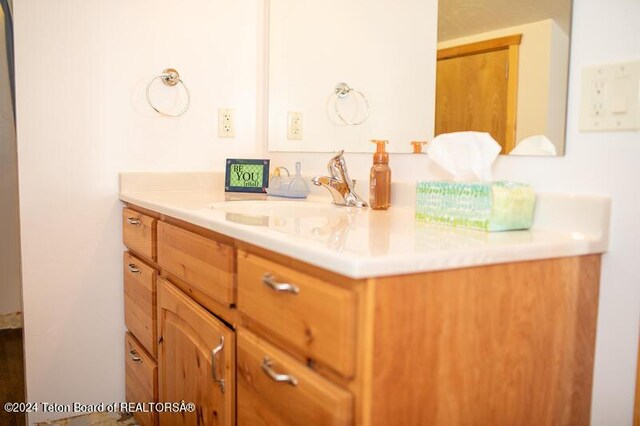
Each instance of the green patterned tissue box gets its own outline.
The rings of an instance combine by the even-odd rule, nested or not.
[[[492,232],[523,229],[529,229],[533,222],[533,216],[535,204],[535,194],[529,185],[511,182],[476,182],[472,183],[458,182],[425,181],[416,183],[416,221],[440,224],[456,227],[468,228]]]

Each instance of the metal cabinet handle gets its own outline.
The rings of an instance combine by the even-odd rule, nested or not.
[[[129,224],[134,225],[141,225],[141,221],[138,219],[134,217],[128,217],[127,221],[128,221]]]
[[[263,372],[273,380],[279,382],[287,383],[293,386],[298,386],[298,380],[294,376],[285,374],[281,374],[277,373],[271,368],[272,362],[266,355],[263,360],[262,367]]]
[[[137,352],[133,349],[132,348],[129,352],[129,354],[131,358],[134,362],[138,362],[142,363],[142,358],[138,356]]]
[[[221,336],[219,345],[212,349],[212,358],[211,360],[213,381],[218,384],[222,393],[226,392],[225,391],[225,380],[217,377],[216,358],[217,354],[221,352],[224,347],[225,340],[223,335]]]
[[[270,288],[278,292],[287,292],[295,294],[298,294],[300,291],[298,287],[292,284],[288,283],[283,283],[276,281],[272,274],[268,273],[265,273],[262,278],[262,282]]]
[[[128,266],[129,271],[132,273],[137,274],[141,274],[141,270],[133,263],[129,263]]]

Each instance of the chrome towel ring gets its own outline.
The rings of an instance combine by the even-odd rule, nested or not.
[[[189,109],[191,100],[189,90],[180,77],[179,73],[175,69],[167,68],[160,74],[151,79],[147,85],[146,90],[146,95],[149,105],[158,113],[164,116],[173,117],[177,117],[182,115]],[[174,114],[162,111],[153,104],[150,94],[150,88],[156,79],[160,79],[165,85],[172,87],[181,84],[187,95],[187,101],[185,106],[178,112]]]
[[[334,109],[337,116],[342,122],[348,125],[360,125],[367,121],[369,117],[370,109],[368,101],[363,93],[350,87],[347,83],[341,82],[336,84],[334,91]],[[339,101],[348,98],[352,94],[359,96],[362,100],[366,108],[364,115],[360,120],[348,120],[344,118],[339,109]]]

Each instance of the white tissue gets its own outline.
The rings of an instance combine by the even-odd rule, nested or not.
[[[491,167],[501,150],[501,146],[488,133],[468,131],[442,134],[436,137],[428,144],[427,153],[430,158],[443,169],[450,174],[455,181],[471,181],[475,180],[488,181],[492,180]]]
[[[543,135],[535,135],[524,139],[516,145],[516,146],[508,155],[524,155],[547,156],[557,156],[557,151],[555,145],[546,137]]]

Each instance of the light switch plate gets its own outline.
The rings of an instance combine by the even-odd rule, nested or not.
[[[580,131],[640,130],[640,62],[633,62],[598,66],[584,69],[582,75],[582,84],[580,126]]]

